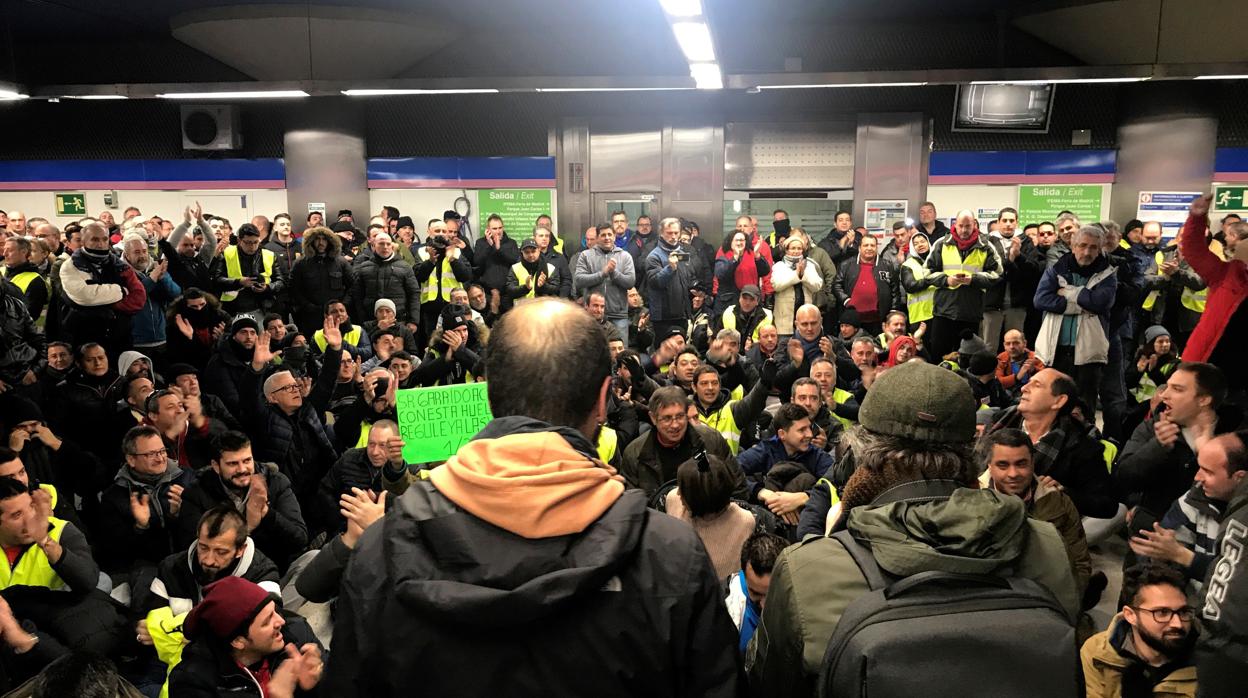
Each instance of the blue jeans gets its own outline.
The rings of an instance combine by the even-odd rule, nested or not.
[[[623,342],[626,349],[629,345],[629,319],[627,317],[620,319],[610,319],[608,320],[615,328]]]

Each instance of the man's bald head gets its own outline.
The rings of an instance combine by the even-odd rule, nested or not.
[[[579,306],[565,300],[543,299],[517,306],[501,317],[492,329],[485,365],[488,382],[488,396],[493,417],[526,416],[558,426],[572,427],[591,436],[593,425],[604,417],[603,399],[611,371],[611,359],[605,333],[595,320]],[[541,381],[540,389],[535,389],[534,381]]]

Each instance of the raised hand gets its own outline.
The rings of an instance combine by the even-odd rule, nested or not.
[[[791,363],[800,366],[803,362],[804,358],[804,351],[800,341],[795,338],[791,338],[787,345],[787,352]]]
[[[272,360],[274,355],[270,348],[271,344],[271,336],[266,332],[262,332],[257,335],[251,363],[253,369],[259,371]]]
[[[1192,216],[1203,216],[1208,214],[1213,195],[1205,194],[1193,200],[1190,205],[1189,212]]]
[[[181,485],[173,485],[167,493],[167,498],[169,505],[169,514],[172,518],[178,516],[182,502],[182,494],[185,488]]]
[[[132,491],[129,498],[130,510],[136,527],[142,529],[147,528],[150,522],[151,513],[150,508],[150,496],[145,493],[141,495]]]
[[[335,316],[326,316],[324,320],[322,329],[324,338],[327,343],[327,347],[336,350],[341,350],[343,338],[339,325],[339,322]]]

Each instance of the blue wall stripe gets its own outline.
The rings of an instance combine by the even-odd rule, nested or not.
[[[284,160],[272,159],[171,160],[62,160],[40,161],[0,161],[0,182],[84,181],[113,182],[181,181],[285,180]]]
[[[556,179],[555,157],[439,158],[414,158],[369,158],[367,168],[368,180],[478,180],[483,179],[514,180]]]
[[[1112,175],[1116,172],[1116,150],[1069,150],[1068,151],[938,151],[930,155],[929,176],[1017,175],[1021,176]]]
[[[1218,148],[1215,155],[1215,171],[1220,173],[1225,172],[1248,172],[1248,148]]]

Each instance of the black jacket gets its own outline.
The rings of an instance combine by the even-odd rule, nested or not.
[[[486,290],[502,290],[506,284],[508,272],[513,264],[520,260],[520,251],[516,242],[505,233],[501,236],[499,248],[495,249],[484,237],[478,239],[473,249],[473,270],[476,278]]]
[[[385,298],[394,301],[396,317],[401,322],[415,322],[419,319],[420,287],[411,266],[395,252],[389,260],[381,260],[374,255],[355,267],[355,281],[350,295],[349,306],[353,306],[352,317],[365,318],[375,317],[374,306],[377,300]]]
[[[269,510],[250,534],[258,548],[284,570],[294,558],[303,552],[308,542],[308,532],[299,503],[296,498],[289,478],[277,470],[277,466],[271,463],[257,463],[255,472],[263,477],[267,484]],[[225,486],[217,472],[210,467],[197,472],[196,482],[183,493],[182,514],[179,518],[179,543],[183,545],[192,544],[198,534],[198,521],[205,511],[221,504],[230,504],[246,518],[246,492],[241,502],[236,502],[226,491]]]
[[[115,482],[103,491],[101,497],[99,529],[95,542],[96,556],[105,572],[130,571],[136,563],[155,565],[181,546],[176,543],[178,520],[182,513],[171,514],[168,496],[169,490],[176,484],[188,489],[195,480],[192,471],[179,469],[175,462],[169,461],[165,474],[153,485],[137,481],[128,465],[123,465],[117,473]],[[148,528],[141,530],[137,529],[130,508],[130,491],[140,491],[148,495],[151,513]]]
[[[1200,622],[1200,633],[1196,653],[1201,695],[1216,696],[1238,695],[1243,689],[1243,678],[1248,675],[1248,572],[1244,549],[1248,542],[1248,480],[1244,480],[1236,487],[1226,512],[1217,550],[1220,555],[1210,567],[1209,577],[1205,581],[1203,603],[1196,604]]]
[[[1036,476],[1050,476],[1063,486],[1065,494],[1070,497],[1081,515],[1098,518],[1112,518],[1118,510],[1117,490],[1103,459],[1104,447],[1087,425],[1068,416],[1059,417],[1052,427],[1062,429],[1064,437],[1058,449],[1059,453],[1051,465],[1046,469],[1036,468]],[[1005,428],[1022,428],[1022,417],[1016,406],[1003,411],[986,433]]]
[[[438,667],[419,676],[423,694],[452,696],[743,696],[736,633],[724,607],[722,590],[706,553],[690,526],[647,508],[644,494],[627,490],[601,516],[580,533],[529,540],[458,509],[428,481],[414,482],[382,521],[365,531],[351,558],[338,600],[335,636],[323,690],[339,698],[405,695],[413,685],[412,667]],[[526,418],[495,419],[477,439],[508,430]],[[580,452],[593,449],[581,436]]]
[[[709,455],[716,456],[735,465],[735,460],[726,442],[718,432],[706,426],[690,424],[682,443],[673,449],[670,462],[675,464],[668,473],[664,473],[663,463],[660,457],[657,436],[653,429],[638,437],[626,446],[621,462],[620,473],[629,487],[642,489],[648,497],[652,496],[666,484],[675,479],[675,471],[679,464],[703,450]],[[743,475],[739,494],[747,494]]]
[[[292,309],[297,314],[322,316],[325,304],[332,299],[344,299],[354,283],[354,274],[350,263],[341,256],[341,239],[336,235],[315,231],[305,236],[303,240],[303,256],[297,261],[292,269],[288,285]],[[317,255],[311,245],[319,238],[329,239],[326,255]],[[308,333],[316,328],[303,328]]]
[[[302,250],[299,242],[293,239],[287,243],[281,243],[275,236],[271,236],[262,247],[276,254],[275,268],[280,267],[284,277],[289,277],[297,260],[301,255]]]
[[[227,328],[217,345],[216,351],[209,360],[204,370],[201,385],[202,390],[219,398],[231,414],[240,415],[243,408],[243,398],[240,391],[244,376],[249,371],[250,351],[234,341]]]
[[[1009,247],[1006,240],[990,237],[1001,257],[1004,281],[993,286],[985,291],[984,304],[986,310],[999,310],[1005,307],[1014,308],[1031,308],[1037,285],[1045,268],[1044,257],[1031,240],[1020,231],[1015,234],[1021,239],[1019,254],[1012,262],[1009,258]],[[1007,288],[1009,292],[1009,306],[1004,305]]]
[[[27,371],[37,371],[46,362],[46,341],[43,334],[37,330],[20,289],[6,279],[0,279],[0,379],[11,384],[19,384]],[[42,284],[32,283],[31,288]]]
[[[368,459],[366,447],[347,449],[333,465],[320,482],[318,493],[318,505],[331,533],[344,531],[347,524],[339,513],[339,499],[341,495],[350,493],[353,486],[379,494],[383,490],[382,475],[383,467],[373,467]]]
[[[890,310],[906,308],[904,296],[901,291],[900,278],[896,266],[884,260],[878,260],[873,266],[877,297],[877,312],[879,320],[883,320]],[[846,307],[852,296],[861,268],[859,261],[856,257],[841,262],[838,268],[838,272],[833,282],[833,290],[839,306]],[[856,309],[860,315],[864,313],[864,309]]]
[[[193,640],[183,651],[181,661],[169,675],[169,695],[173,698],[262,698],[262,692],[253,678],[238,665],[229,653],[227,643],[207,639]],[[306,621],[297,614],[282,612],[286,622],[281,631],[286,643],[300,647],[307,643],[321,644]],[[270,670],[274,670],[286,660],[285,649],[267,657]],[[321,691],[319,685],[312,693],[306,693],[296,689],[295,696],[316,695],[332,695]]]
[[[193,541],[187,549],[175,551],[161,561],[149,583],[142,588],[135,589],[132,607],[145,613],[164,606],[170,606],[176,616],[187,611],[202,600],[203,585],[199,577],[202,572],[196,553],[197,544]],[[221,579],[225,576],[235,576],[257,584],[274,594],[280,593],[278,568],[258,549],[250,537],[245,541],[242,555],[216,579]]]

